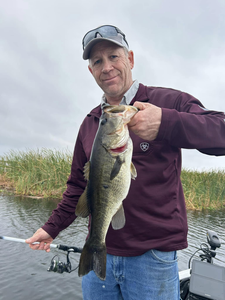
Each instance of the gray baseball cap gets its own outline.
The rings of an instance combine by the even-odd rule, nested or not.
[[[109,41],[114,43],[129,50],[129,46],[127,40],[126,42],[125,34],[118,28],[114,26],[110,25],[103,25],[86,33],[82,41],[83,49],[83,59],[85,60],[89,59],[90,53],[93,46],[99,42],[104,41]]]

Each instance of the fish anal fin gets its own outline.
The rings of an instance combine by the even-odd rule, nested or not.
[[[131,173],[131,177],[134,181],[137,176],[137,172],[135,167],[133,163],[131,161],[131,168],[130,166]]]
[[[86,187],[83,193],[80,197],[77,204],[75,212],[76,216],[79,216],[84,218],[88,216],[90,212],[89,210],[87,198],[87,187]]]
[[[124,227],[125,223],[126,219],[125,221],[125,216],[124,211],[122,203],[120,207],[114,216],[113,215],[111,223],[114,230],[118,230]]]
[[[118,174],[124,161],[121,160],[119,156],[118,157],[117,155],[116,160],[112,169],[110,176],[110,180],[113,180]]]

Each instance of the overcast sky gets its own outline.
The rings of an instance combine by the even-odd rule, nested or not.
[[[86,61],[82,60],[82,48],[81,43],[83,35],[89,30],[104,24],[113,24],[120,28],[126,35],[129,44],[135,55],[135,66],[133,72],[133,78],[146,85],[169,87],[187,92],[199,99],[209,109],[225,111],[225,0],[147,0],[143,1],[121,0],[108,1],[102,0],[0,0],[0,156],[6,153],[11,149],[20,150],[37,148],[66,149],[73,151],[74,145],[79,127],[84,117],[91,109],[99,104],[102,94],[88,70]],[[225,157],[214,157],[203,155],[194,150],[183,150],[183,166],[190,169],[203,170],[225,168]]]

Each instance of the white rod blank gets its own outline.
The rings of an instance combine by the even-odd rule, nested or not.
[[[25,240],[25,239],[16,238],[12,237],[4,236],[0,236],[0,239],[11,241],[15,242],[26,243]],[[56,244],[50,244],[50,247],[52,248],[56,248],[59,246]],[[39,242],[35,242],[32,244],[39,244]]]

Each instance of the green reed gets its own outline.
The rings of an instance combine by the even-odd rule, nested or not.
[[[14,194],[22,195],[48,197],[61,198],[63,193],[66,188],[66,182],[70,173],[72,158],[72,153],[67,150],[65,151],[53,150],[42,148],[42,149],[23,151],[11,151],[0,158],[0,181],[8,183],[14,190]],[[202,172],[187,170],[182,170],[181,177],[183,187],[186,200],[186,205],[188,209],[195,209],[199,210],[206,209],[220,209],[225,208],[225,171],[216,171]]]
[[[0,173],[11,185],[14,188],[15,194],[48,197],[61,197],[66,187],[66,182],[70,173],[72,159],[72,155],[68,150],[64,151],[53,150],[42,148],[42,149],[23,151],[12,151],[0,158]]]
[[[186,170],[182,170],[181,177],[184,192],[186,201],[187,208],[200,210],[207,209],[221,209],[225,208],[225,171],[219,171],[211,170],[213,171],[202,172]]]

